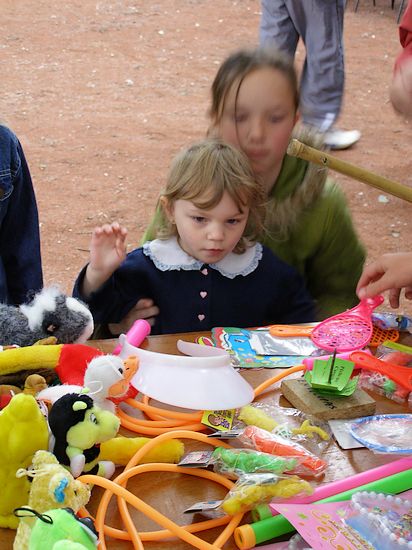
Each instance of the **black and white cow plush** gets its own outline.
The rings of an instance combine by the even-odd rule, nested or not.
[[[94,325],[92,316],[87,306],[82,302],[61,292],[56,286],[44,287],[29,303],[18,306],[13,306],[5,304],[0,304],[0,345],[5,346],[12,345],[29,346],[40,340],[53,336],[57,339],[57,344],[76,343],[84,343],[92,334]]]

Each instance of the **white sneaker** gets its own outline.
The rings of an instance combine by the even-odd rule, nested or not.
[[[324,144],[328,147],[333,150],[341,150],[346,149],[350,147],[356,143],[361,137],[361,133],[357,130],[345,131],[334,128],[325,133],[324,140]]]

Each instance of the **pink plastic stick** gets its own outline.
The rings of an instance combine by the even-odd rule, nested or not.
[[[126,334],[126,341],[137,348],[150,333],[151,329],[150,324],[144,319],[139,319],[134,322],[132,326]],[[122,345],[118,344],[113,352],[114,355],[118,355],[121,350],[121,346]]]
[[[312,495],[304,497],[300,497],[288,499],[288,503],[299,504],[306,504],[330,497],[389,476],[412,468],[412,457],[406,457],[396,461],[356,474],[352,476],[328,483],[320,486],[316,488]],[[272,515],[276,515],[279,513],[269,504]]]

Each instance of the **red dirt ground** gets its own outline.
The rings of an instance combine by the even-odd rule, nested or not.
[[[136,245],[151,214],[171,158],[184,145],[203,136],[206,128],[209,87],[219,64],[228,53],[239,46],[252,45],[257,41],[260,10],[259,0],[186,0],[128,1],[114,0],[53,2],[49,0],[3,0],[0,9],[2,23],[1,56],[1,116],[21,139],[29,162],[39,203],[45,278],[45,283],[58,282],[69,292],[74,278],[86,260],[90,232],[96,224],[117,219],[129,228],[131,246]],[[345,24],[346,92],[340,127],[361,129],[362,139],[354,148],[336,154],[341,158],[408,185],[412,185],[411,124],[395,114],[388,100],[388,90],[394,58],[399,49],[396,19],[398,5],[391,11],[389,0],[377,0],[375,8],[370,0],[363,0],[355,14],[352,1],[348,1]],[[411,241],[410,204],[337,174],[347,194],[355,222],[372,258],[383,252],[409,249]],[[299,66],[304,58],[304,49],[300,46],[296,61]],[[380,202],[380,195],[385,195],[389,202]]]

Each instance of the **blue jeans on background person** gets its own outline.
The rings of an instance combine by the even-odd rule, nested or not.
[[[26,301],[36,292],[42,288],[43,283],[38,212],[36,200],[29,169],[20,142],[14,133],[7,127],[0,125],[0,302],[17,305]]]

